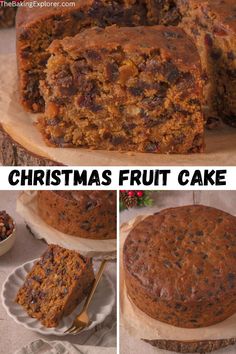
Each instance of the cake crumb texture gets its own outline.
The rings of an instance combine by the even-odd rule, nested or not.
[[[203,131],[204,127],[204,121],[201,109],[202,93],[201,64],[196,48],[189,37],[185,34],[183,30],[176,27],[155,26],[149,27],[124,27],[110,26],[105,29],[97,28],[85,30],[73,38],[68,37],[60,41],[54,41],[49,49],[51,54],[46,71],[46,79],[41,82],[41,91],[46,103],[45,115],[40,120],[38,125],[48,144],[61,147],[73,146],[109,150],[134,151],[160,153],[191,153],[203,151],[204,147]]]

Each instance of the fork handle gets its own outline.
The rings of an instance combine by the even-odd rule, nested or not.
[[[107,260],[103,260],[97,273],[91,290],[86,300],[84,305],[83,310],[87,310],[87,309],[89,305],[90,304],[95,292],[102,275],[106,264],[107,262]]]

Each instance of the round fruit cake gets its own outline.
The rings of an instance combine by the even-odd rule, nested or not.
[[[236,312],[236,217],[217,209],[200,205],[191,205],[167,209],[146,218],[133,228],[126,240],[124,246],[124,260],[125,278],[128,295],[135,305],[144,312],[153,318],[178,327],[194,328],[208,326],[224,320]]]
[[[37,199],[39,215],[47,224],[64,233],[75,236],[92,239],[116,239],[116,191],[39,191],[37,194]]]

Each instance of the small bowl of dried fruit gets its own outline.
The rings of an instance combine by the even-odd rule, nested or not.
[[[4,254],[9,251],[12,247],[15,241],[15,223],[11,217],[5,212],[7,211],[0,211],[0,256]]]

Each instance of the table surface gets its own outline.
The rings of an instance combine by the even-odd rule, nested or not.
[[[153,193],[154,205],[151,207],[139,208],[135,208],[123,211],[120,214],[120,225],[129,221],[140,215],[145,215],[152,214],[164,208],[192,204],[201,204],[218,207],[218,208],[230,213],[236,215],[236,192],[228,191],[219,191],[221,192],[213,191],[200,192],[184,191],[162,191],[160,192]],[[172,354],[176,354],[176,353],[158,349],[136,338],[130,336],[129,334],[123,326],[121,321],[120,330],[120,344],[121,354]],[[236,345],[217,351],[211,353],[213,354],[236,354]]]
[[[116,321],[116,305],[113,309],[112,313],[99,327],[95,334],[95,330],[88,331],[76,336],[68,335],[64,337],[50,336],[44,336],[29,330],[14,322],[14,320],[8,316],[0,300],[0,354],[12,354],[23,346],[37,339],[41,338],[48,341],[51,340],[63,340],[71,342],[69,343],[79,344],[109,346],[116,346],[116,341],[115,337],[116,331],[114,324]],[[15,204],[17,196],[19,192],[7,191],[0,191],[0,210],[6,210],[14,219],[16,223],[16,241],[12,249],[6,254],[0,257],[0,288],[7,277],[16,267],[32,259],[39,257],[47,247],[45,242],[34,238],[34,237],[27,229],[23,219],[15,211]],[[116,285],[116,262],[110,262],[109,265],[105,271],[111,278],[115,287]],[[104,337],[100,338],[100,333]],[[110,331],[111,327],[114,329]]]

